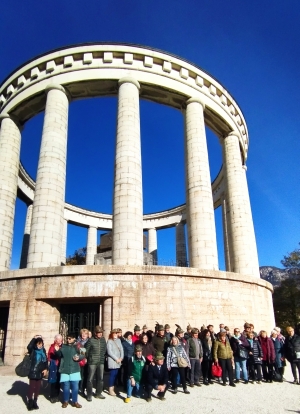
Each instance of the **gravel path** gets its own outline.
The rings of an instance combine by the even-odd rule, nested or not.
[[[103,410],[107,413],[126,413],[139,412],[144,414],[160,412],[181,414],[186,413],[192,414],[197,413],[232,414],[232,410],[249,414],[262,412],[263,414],[300,413],[300,385],[292,385],[292,376],[288,365],[285,372],[286,381],[279,383],[246,384],[240,383],[234,388],[217,384],[206,386],[189,388],[191,395],[184,395],[181,388],[175,396],[171,392],[167,392],[165,401],[161,401],[153,397],[150,403],[140,399],[132,398],[130,403],[124,404],[125,394],[121,393],[121,397],[111,397],[106,394],[106,400],[94,400],[89,403],[80,396],[79,401],[82,406],[85,414],[99,413]],[[0,414],[7,414],[27,412],[25,403],[28,386],[28,379],[14,376],[11,367],[0,367]],[[70,406],[63,410],[60,403],[52,404],[47,400],[48,388],[43,388],[39,401],[40,412],[48,414],[74,412],[74,409]]]

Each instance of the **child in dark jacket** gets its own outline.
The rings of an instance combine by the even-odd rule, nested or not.
[[[29,373],[28,377],[29,379],[28,402],[28,406],[27,404],[28,411],[39,408],[37,404],[37,400],[39,395],[42,379],[46,374],[48,370],[48,366],[47,357],[42,337],[36,335],[30,342],[27,347],[29,354],[30,352],[31,364]]]

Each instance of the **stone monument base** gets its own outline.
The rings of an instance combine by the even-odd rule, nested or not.
[[[67,316],[68,327],[73,330],[78,324],[87,325],[99,324],[104,327],[106,338],[112,326],[122,328],[123,332],[133,329],[135,324],[143,325],[147,323],[148,329],[154,329],[156,321],[163,324],[169,323],[173,332],[177,323],[185,329],[188,323],[199,328],[210,323],[217,327],[219,323],[224,323],[232,329],[236,327],[242,328],[245,321],[252,322],[256,331],[263,329],[269,332],[275,326],[272,299],[272,285],[261,279],[229,272],[201,270],[193,268],[150,266],[132,266],[96,265],[94,266],[73,266],[26,269],[0,272],[0,313],[8,314],[6,328],[3,334],[4,342],[4,364],[9,365],[16,365],[22,360],[28,343],[34,335],[39,334],[43,336],[46,348],[53,342],[54,335],[66,328],[66,320],[61,315]],[[93,315],[86,310],[92,306],[94,310]]]

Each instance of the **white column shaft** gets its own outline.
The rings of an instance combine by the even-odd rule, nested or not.
[[[214,270],[218,268],[218,260],[216,236],[215,222],[208,155],[204,119],[203,107],[200,101],[191,98],[187,103],[186,116],[186,194],[188,243],[190,267]]]
[[[259,278],[259,269],[257,252],[253,222],[250,203],[248,189],[245,173],[245,169],[243,168],[238,136],[234,132],[224,139],[223,150],[224,174],[226,182],[226,218],[228,233],[228,239],[231,271],[254,276]]]
[[[27,267],[31,268],[53,266],[61,265],[61,258],[64,222],[65,184],[66,176],[66,160],[67,138],[68,112],[68,99],[62,87],[54,85],[48,90],[41,144],[33,206],[31,233]]]
[[[31,223],[32,217],[32,204],[30,204],[27,208],[27,212],[26,217],[25,226],[23,238],[22,249],[20,263],[20,268],[26,268],[27,266],[27,261],[28,253],[30,238]]]
[[[157,230],[154,228],[148,230],[148,254],[149,252],[152,256],[152,260],[153,265],[157,265],[158,258],[157,249]]]
[[[19,166],[20,152],[21,136],[19,128],[13,120],[7,115],[2,115],[0,118],[1,125],[0,134],[0,271],[8,270],[10,268],[11,260],[13,237],[13,233],[15,210],[15,206],[17,194],[17,189]]]
[[[89,227],[88,229],[87,244],[86,263],[86,265],[94,265],[94,258],[96,253],[97,255],[97,228],[95,227]]]
[[[140,134],[139,99],[139,83],[133,79],[124,78],[119,81],[118,110],[115,166],[114,192],[113,213],[113,238],[112,261],[113,265],[143,265],[143,210],[142,187],[141,153]]]
[[[63,229],[62,246],[62,250],[61,255],[62,253],[61,262],[64,266],[66,264],[67,246],[67,233],[68,221],[65,219],[64,218],[63,225]]]
[[[226,271],[231,271],[230,256],[229,250],[228,233],[227,224],[226,205],[226,200],[225,195],[223,195],[222,200],[222,214],[223,234],[224,253],[225,261],[225,265]]]
[[[185,225],[181,222],[176,225],[176,266],[187,267],[187,256],[186,243],[184,226]]]

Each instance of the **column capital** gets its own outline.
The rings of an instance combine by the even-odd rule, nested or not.
[[[205,104],[203,100],[201,98],[197,97],[192,97],[190,98],[186,101],[187,106],[188,105],[191,103],[198,103],[202,105],[204,111],[205,107]]]
[[[126,77],[122,77],[124,78],[119,79],[118,84],[120,86],[125,83],[131,83],[135,85],[138,89],[140,89],[140,85],[138,81],[132,77],[128,76]]]
[[[224,140],[225,139],[228,137],[235,136],[239,138],[239,140],[241,136],[240,135],[237,131],[233,131],[229,133],[228,132],[227,136],[224,136]]]
[[[55,90],[60,90],[62,92],[67,96],[67,93],[65,89],[62,85],[54,83],[52,83],[48,84],[45,88],[45,92],[48,93],[49,91],[54,89]]]
[[[5,112],[5,113],[0,114],[0,125],[2,121],[2,120],[6,119],[10,119],[15,123],[17,127],[21,130],[21,126],[19,122],[19,121],[16,116],[12,115],[9,114]]]

